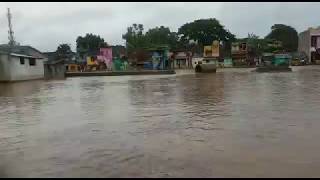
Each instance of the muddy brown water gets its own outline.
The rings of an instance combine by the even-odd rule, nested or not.
[[[96,77],[69,78],[65,80],[53,81],[35,81],[6,84],[0,84],[0,177],[320,177],[320,154],[320,66],[307,66],[303,67],[293,67],[292,73],[253,73],[248,69],[230,69],[220,70],[215,74],[195,74],[186,70],[174,75],[146,76]]]

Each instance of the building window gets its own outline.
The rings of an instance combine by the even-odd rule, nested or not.
[[[311,36],[311,47],[316,47],[316,36]]]
[[[25,64],[25,62],[24,57],[20,57],[20,63],[21,65]]]
[[[242,51],[246,51],[246,43],[242,43],[240,48],[241,48]]]
[[[36,64],[36,59],[34,58],[30,58],[29,61],[29,65],[31,66],[35,66]]]

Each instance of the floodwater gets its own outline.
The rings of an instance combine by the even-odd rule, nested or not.
[[[95,77],[70,78],[57,81],[35,81],[7,84],[0,84],[0,177],[320,177],[320,66],[306,66],[304,67],[293,67],[292,73],[254,73],[249,69],[232,69],[220,70],[215,74],[196,74],[182,71],[175,75],[141,76]]]

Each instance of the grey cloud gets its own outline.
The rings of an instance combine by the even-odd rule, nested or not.
[[[270,31],[270,27],[276,23],[281,23],[291,25],[300,32],[310,27],[319,25],[317,12],[320,7],[320,3],[193,3],[126,3],[123,2],[119,3],[0,3],[0,43],[7,43],[7,31],[6,8],[10,7],[13,14],[13,25],[17,41],[23,44],[29,44],[43,51],[54,51],[60,43],[70,43],[75,51],[75,43],[77,36],[87,33],[92,33],[97,34],[104,38],[110,44],[125,44],[122,35],[132,23],[139,23],[144,24],[146,30],[153,27],[162,25],[170,27],[171,30],[177,31],[180,26],[187,22],[190,22],[200,18],[217,18],[228,29],[238,37],[245,37],[249,33],[254,33],[262,37],[266,36]]]

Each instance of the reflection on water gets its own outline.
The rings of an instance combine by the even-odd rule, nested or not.
[[[37,81],[7,84],[0,84],[0,177],[7,177],[280,177],[319,177],[318,168],[320,164],[318,153],[320,145],[317,141],[320,136],[319,106],[320,102],[320,66],[308,66],[306,67],[294,67],[293,73],[253,73],[246,69],[227,69],[214,74],[202,74],[184,73],[175,75],[70,78],[64,81]]]

